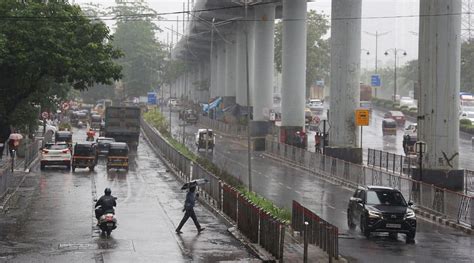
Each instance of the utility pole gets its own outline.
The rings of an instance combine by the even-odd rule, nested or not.
[[[244,0],[245,2],[245,32],[246,54],[246,90],[247,94],[246,98],[247,102],[247,129],[248,163],[248,182],[249,192],[252,192],[252,182],[251,159],[251,154],[250,121],[251,123],[250,116],[250,103],[249,72],[249,68],[248,35],[248,0]]]
[[[389,51],[393,51],[394,55],[394,90],[393,99],[394,103],[396,101],[397,89],[397,65],[398,53],[399,51],[403,51],[402,55],[403,54],[405,57],[407,54],[406,50],[394,48],[392,49],[386,50],[384,54],[387,56],[389,53]]]
[[[374,37],[375,37],[375,74],[379,73],[378,72],[378,39],[381,35],[382,36],[386,35],[391,32],[389,31],[381,33],[377,33],[379,32],[377,31],[374,33],[369,32],[365,31],[363,32]],[[377,88],[375,88],[374,95],[374,97],[378,98],[377,97]]]

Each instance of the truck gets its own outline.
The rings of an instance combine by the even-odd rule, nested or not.
[[[136,149],[138,145],[140,130],[140,114],[141,112],[139,106],[110,106],[106,108],[105,115],[105,119],[104,136],[114,138],[118,142],[124,142],[128,144],[130,149]]]

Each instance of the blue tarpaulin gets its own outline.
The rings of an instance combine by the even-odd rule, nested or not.
[[[208,104],[202,104],[202,108],[204,112],[208,112],[208,111],[213,109],[219,106],[222,101],[222,98],[220,97],[216,99],[212,102]]]

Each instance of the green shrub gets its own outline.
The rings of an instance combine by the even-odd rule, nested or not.
[[[404,111],[408,111],[408,108],[410,108],[406,105],[402,105],[401,107],[400,105],[400,110]]]
[[[409,110],[409,112],[416,113],[418,112],[417,108],[415,107],[410,107]]]
[[[460,119],[460,124],[461,126],[465,125],[470,126],[472,125],[472,122],[468,119]]]
[[[58,129],[58,130],[62,131],[63,130],[71,131],[72,129],[71,125],[68,123],[60,123]]]
[[[400,105],[398,105],[394,104],[392,108],[396,110],[401,110],[401,109]]]
[[[392,108],[393,104],[393,102],[391,101],[385,101],[384,104],[385,107],[388,108]]]

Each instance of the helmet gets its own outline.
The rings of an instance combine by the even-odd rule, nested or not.
[[[109,188],[105,188],[104,192],[106,196],[107,195],[111,195],[111,189]]]

